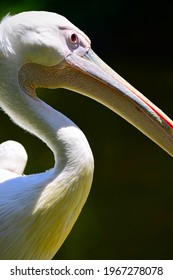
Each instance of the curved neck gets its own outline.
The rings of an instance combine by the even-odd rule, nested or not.
[[[12,119],[15,123],[32,134],[33,134],[39,138],[48,145],[49,148],[53,151],[55,159],[55,169],[58,163],[58,171],[64,167],[68,160],[70,148],[67,145],[71,145],[72,151],[76,147],[72,145],[73,140],[68,130],[71,129],[79,130],[75,124],[69,119],[59,112],[55,110],[44,102],[35,96],[34,98],[30,96],[30,93],[23,91],[19,85],[18,80],[18,71],[15,71],[13,67],[10,67],[6,65],[2,67],[0,66],[0,70],[2,74],[1,92],[0,105],[3,109]],[[9,73],[9,77],[6,79],[6,73]]]
[[[0,101],[0,105],[4,110],[17,124],[26,130],[34,134],[45,142],[53,152],[55,157],[55,165],[54,169],[44,173],[18,177],[17,179],[8,180],[3,184],[3,188],[8,192],[8,199],[11,195],[13,201],[18,201],[18,196],[21,204],[20,206],[24,211],[20,210],[22,217],[26,223],[25,228],[21,230],[17,236],[17,242],[14,244],[21,244],[13,257],[16,259],[31,259],[51,259],[62,244],[69,233],[79,214],[86,200],[89,193],[92,181],[94,165],[92,153],[88,143],[84,135],[78,127],[66,117],[49,106],[39,99],[31,97],[24,91],[20,87],[18,81],[18,71],[15,71],[11,68],[5,67],[0,64],[1,82]],[[5,246],[5,250],[1,252],[6,259],[10,259],[9,252]],[[16,192],[9,191],[12,185]],[[34,230],[34,235],[30,235],[31,229]],[[24,231],[26,235],[26,239],[22,238]],[[8,72],[9,78],[5,77]]]

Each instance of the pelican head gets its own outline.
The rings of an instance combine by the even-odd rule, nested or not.
[[[0,37],[1,50],[11,63],[16,65],[20,87],[35,99],[35,88],[39,87],[56,88],[66,88],[80,93],[98,101],[120,115],[135,126],[169,153],[173,156],[173,122],[159,109],[109,67],[92,51],[90,39],[81,31],[64,17],[54,13],[42,12],[24,12],[11,17],[7,16],[3,19],[0,29],[1,39]]]

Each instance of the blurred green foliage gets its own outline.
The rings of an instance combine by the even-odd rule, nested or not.
[[[55,259],[173,259],[173,211],[172,158],[134,128],[103,106],[85,97],[63,90],[39,90],[39,96],[52,106],[72,119],[85,133],[91,145],[95,159],[95,174],[92,189],[88,200],[81,214],[72,231],[60,250],[56,255]],[[92,40],[92,45],[94,49],[107,63],[172,117],[173,90],[172,37],[172,22],[171,7],[157,3],[157,5],[143,1],[130,1],[126,0],[118,1],[109,0],[105,1],[57,1],[49,0],[35,1],[27,0],[16,1],[0,2],[0,16],[2,17],[9,12],[13,14],[27,10],[47,10],[62,14],[84,31]],[[26,174],[39,172],[49,168],[53,165],[53,158],[51,153],[46,147],[44,143],[15,126],[4,113],[0,111],[1,127],[0,141],[2,142],[8,139],[13,139],[22,143],[28,152],[29,160],[26,170]]]

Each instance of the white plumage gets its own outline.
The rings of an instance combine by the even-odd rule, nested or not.
[[[0,105],[16,124],[43,140],[54,153],[55,163],[54,168],[44,173],[32,175],[22,175],[26,163],[27,157],[25,150],[18,144],[14,142],[7,142],[0,145],[0,174],[1,178],[0,191],[0,259],[51,259],[65,240],[77,218],[86,200],[91,187],[94,165],[93,156],[86,138],[79,128],[69,119],[40,100],[35,93],[35,88],[40,87],[55,88],[62,87],[76,91],[97,100],[122,116],[152,139],[170,154],[173,155],[173,125],[170,119],[147,99],[124,80],[95,55],[91,49],[89,38],[65,18],[57,14],[44,12],[26,12],[11,17],[7,15],[2,21],[0,27]]]
[[[22,175],[24,171],[27,161],[27,154],[23,146],[19,143],[15,141],[9,141],[11,140],[1,143],[0,146],[0,168],[3,169],[7,170],[14,173]]]

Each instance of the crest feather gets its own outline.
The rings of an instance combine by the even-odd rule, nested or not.
[[[0,26],[0,48],[4,55],[8,57],[9,57],[9,54],[15,54],[15,52],[13,48],[12,47],[10,40],[11,29],[9,23],[8,24],[8,19],[11,17],[9,13],[2,19]]]

